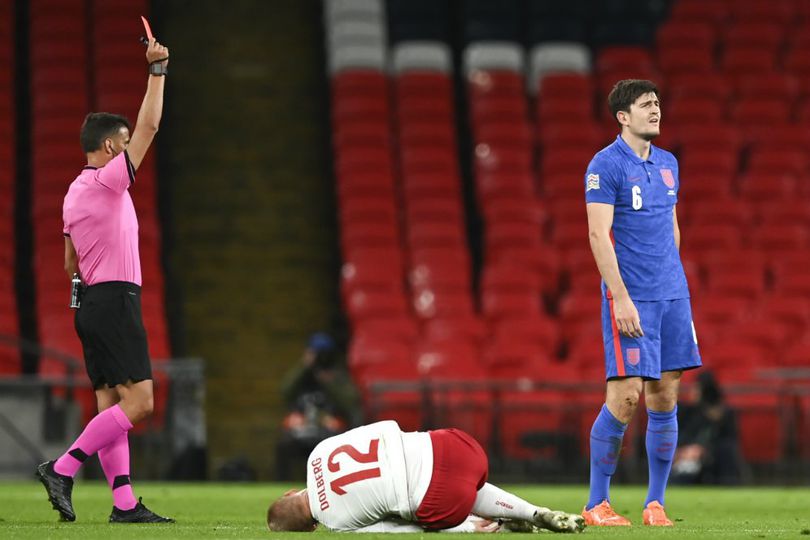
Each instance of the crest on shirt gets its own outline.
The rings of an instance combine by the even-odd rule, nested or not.
[[[600,189],[600,179],[598,174],[587,174],[587,184],[586,191],[596,190]]]
[[[675,188],[675,180],[671,170],[669,169],[660,169],[661,176],[664,183],[668,188]]]
[[[639,364],[640,360],[640,348],[627,348],[627,360],[629,364],[635,366]]]

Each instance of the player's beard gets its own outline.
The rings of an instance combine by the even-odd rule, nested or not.
[[[660,132],[656,133],[650,132],[644,132],[639,134],[640,138],[648,142],[652,142],[655,138],[659,136]]]

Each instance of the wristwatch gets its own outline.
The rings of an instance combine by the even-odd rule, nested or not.
[[[148,71],[150,75],[160,76],[164,76],[168,73],[167,65],[160,61],[149,64],[149,69]]]

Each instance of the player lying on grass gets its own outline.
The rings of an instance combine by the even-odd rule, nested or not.
[[[480,445],[466,433],[451,428],[427,432],[402,432],[395,421],[384,421],[354,429],[322,441],[309,456],[307,466],[307,488],[299,491],[291,490],[270,505],[267,514],[267,526],[272,531],[313,531],[319,523],[331,530],[365,532],[416,532],[439,530],[450,532],[496,532],[503,524],[509,529],[527,531],[540,528],[558,532],[581,532],[585,523],[581,516],[537,506],[486,482],[488,473],[488,459]]]

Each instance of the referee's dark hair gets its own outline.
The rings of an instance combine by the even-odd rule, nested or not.
[[[131,126],[127,118],[123,116],[115,114],[103,112],[91,113],[87,115],[82,125],[80,135],[80,141],[82,149],[85,153],[90,153],[100,149],[105,139],[114,135],[119,131],[121,127],[125,127],[131,131]]]
[[[608,105],[614,120],[617,120],[616,116],[619,111],[629,112],[631,106],[641,95],[652,92],[658,95],[658,90],[655,84],[649,80],[629,79],[619,81],[615,84],[608,97]]]

